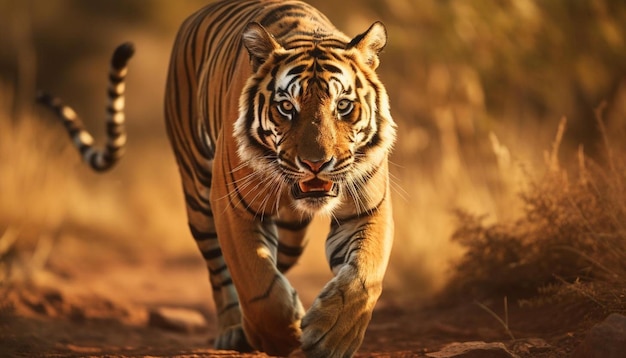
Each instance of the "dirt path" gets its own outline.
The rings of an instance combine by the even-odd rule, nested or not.
[[[194,255],[172,259],[152,254],[127,256],[119,250],[75,243],[59,246],[62,252],[50,256],[43,268],[11,273],[13,279],[0,286],[0,357],[141,357],[145,356],[162,357],[261,357],[265,355],[210,350],[215,326],[203,262]],[[575,347],[583,336],[578,326],[571,329],[539,330],[531,324],[549,313],[512,308],[509,314],[511,329],[518,341],[512,341],[504,328],[489,312],[472,302],[443,306],[421,306],[411,301],[399,302],[391,294],[384,294],[375,312],[358,357],[423,357],[449,343],[473,341],[503,342],[521,357],[563,357]],[[310,304],[327,277],[304,271],[290,277],[297,285],[305,306]],[[151,319],[151,313],[164,308],[175,308],[192,314],[185,324],[174,329]],[[528,351],[525,338],[542,337],[551,347]],[[503,315],[497,308],[501,303],[487,302],[496,315]],[[18,258],[12,266],[24,270],[24,260]],[[198,315],[206,324],[196,324]]]
[[[30,301],[32,311],[45,311],[44,306],[54,304],[78,307],[82,306],[85,314],[80,314],[76,307],[65,317],[59,317],[57,313],[33,315],[26,313],[23,306],[16,312],[5,309],[1,317],[0,330],[0,346],[5,357],[31,357],[35,356],[54,357],[141,357],[145,356],[168,357],[264,357],[264,354],[241,354],[233,352],[211,350],[210,338],[213,334],[212,327],[195,332],[177,332],[157,327],[152,327],[142,319],[143,314],[141,308],[135,307],[134,311],[98,297],[84,298],[72,304],[71,299],[61,298],[56,291],[43,291],[38,297],[32,290],[22,294]],[[427,357],[426,353],[436,351],[447,343],[463,341],[501,341],[522,357],[565,357],[576,346],[581,336],[576,334],[548,337],[552,347],[524,353],[525,338],[510,342],[501,328],[479,310],[468,307],[459,307],[442,310],[425,310],[413,311],[388,307],[377,310],[367,333],[365,341],[359,353],[358,357]]]

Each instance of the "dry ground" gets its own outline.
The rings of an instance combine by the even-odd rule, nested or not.
[[[31,253],[24,249],[12,258],[12,279],[1,286],[0,335],[0,349],[2,356],[15,357],[138,357],[142,356],[223,357],[266,356],[262,354],[244,354],[211,350],[211,343],[215,326],[205,269],[200,258],[192,254],[172,258],[149,250],[131,253],[115,245],[103,244],[104,233],[76,230],[63,233],[52,239],[52,246],[41,242]],[[517,340],[511,340],[506,330],[491,314],[504,317],[502,302],[483,302],[492,312],[472,302],[452,298],[449,305],[397,300],[393,293],[386,293],[380,301],[359,354],[360,357],[422,357],[448,343],[480,340],[488,342],[501,341],[523,357],[566,357],[582,338],[587,324],[581,324],[570,313],[553,309],[521,308],[511,303],[508,312],[509,328]],[[149,324],[149,312],[160,307],[188,308],[198,311],[208,320],[208,328],[174,331]],[[290,278],[298,287],[305,305],[309,304],[328,276],[297,268]],[[527,338],[543,338],[550,346],[528,350]],[[35,256],[41,256],[46,244],[51,248],[42,265],[32,261]],[[544,322],[547,314],[556,324],[547,326],[537,322]]]

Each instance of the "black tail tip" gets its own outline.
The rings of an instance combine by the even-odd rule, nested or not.
[[[135,45],[131,42],[125,42],[117,47],[113,55],[112,60],[112,66],[117,69],[119,69],[125,66],[130,58],[134,55],[135,51]]]

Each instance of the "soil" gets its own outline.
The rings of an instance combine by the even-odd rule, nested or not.
[[[263,353],[247,354],[211,349],[215,325],[205,268],[201,259],[192,254],[173,257],[147,251],[136,250],[129,256],[126,249],[103,247],[93,241],[85,243],[77,238],[56,247],[40,268],[25,259],[20,250],[4,258],[5,266],[13,269],[0,288],[0,357],[268,357]],[[497,318],[504,317],[502,302],[481,302],[485,306],[455,298],[446,304],[417,302],[386,291],[379,302],[358,357],[424,357],[449,343],[475,341],[502,342],[520,357],[564,357],[569,355],[582,339],[590,323],[580,325],[580,320],[569,320],[571,314],[544,308],[529,308],[511,304],[508,310],[509,332]],[[152,321],[150,313],[165,307],[182,309],[199,314],[207,320],[207,325],[195,325],[193,320],[186,325],[174,327]],[[327,277],[302,270],[291,275],[290,279],[296,283],[305,306],[310,304]]]

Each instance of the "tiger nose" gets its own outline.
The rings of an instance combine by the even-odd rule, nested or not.
[[[303,158],[298,157],[298,161],[306,167],[312,172],[316,174],[320,172],[331,164],[333,158],[317,160],[311,160]]]

